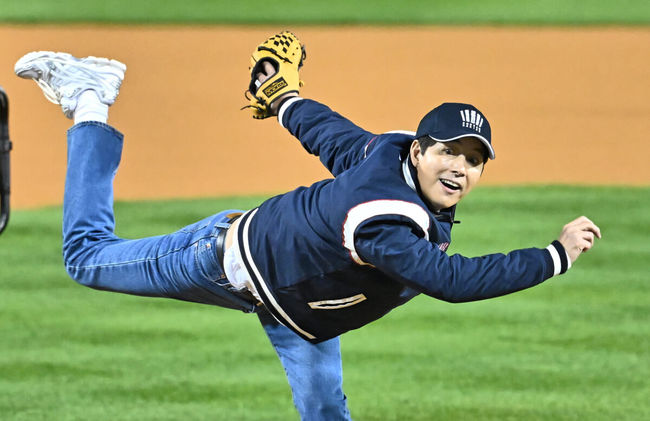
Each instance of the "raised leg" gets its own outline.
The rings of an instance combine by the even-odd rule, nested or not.
[[[123,139],[121,134],[106,124],[95,122],[86,122],[72,127],[68,133],[68,163],[64,199],[63,234],[63,252],[66,268],[71,277],[81,284],[94,288],[137,295],[173,298],[188,301],[210,304],[252,312],[256,306],[230,293],[225,286],[229,284],[216,257],[215,246],[217,233],[228,226],[225,222],[231,210],[214,215],[171,234],[134,240],[121,239],[114,234],[113,195],[113,180],[120,161]]]

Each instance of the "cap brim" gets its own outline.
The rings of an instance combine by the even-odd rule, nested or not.
[[[493,160],[495,159],[495,155],[494,150],[488,140],[482,136],[472,133],[466,133],[451,138],[443,139],[439,139],[429,135],[428,136],[432,139],[438,142],[448,142],[460,139],[466,137],[473,137],[479,139],[484,145],[487,149],[489,158]]]

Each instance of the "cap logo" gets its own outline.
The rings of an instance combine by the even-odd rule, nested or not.
[[[478,113],[474,110],[467,109],[459,111],[462,119],[462,126],[468,128],[472,129],[480,133],[484,120],[484,118]]]

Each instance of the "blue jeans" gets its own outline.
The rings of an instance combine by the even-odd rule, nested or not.
[[[63,252],[66,268],[71,277],[82,285],[97,289],[151,297],[163,297],[214,305],[250,312],[256,312],[265,331],[277,353],[285,370],[292,390],[294,402],[303,420],[350,420],[342,385],[342,372],[339,342],[337,338],[315,345],[303,340],[278,322],[264,310],[232,292],[215,251],[217,233],[229,226],[226,217],[232,210],[225,211],[211,216],[171,234],[133,240],[120,239],[114,234],[113,195],[113,182],[120,160],[123,142],[123,135],[105,123],[87,122],[73,126],[68,132],[68,163],[64,200],[63,231]]]

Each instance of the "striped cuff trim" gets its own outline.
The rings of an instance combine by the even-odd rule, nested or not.
[[[285,112],[291,104],[292,104],[303,99],[303,98],[296,96],[297,97],[292,97],[282,102],[279,109],[278,116],[278,120],[281,126],[286,129],[287,128],[283,122],[283,117]]]
[[[545,249],[549,251],[554,265],[553,276],[560,274],[564,274],[571,266],[571,261],[563,246],[559,241],[555,240]]]

